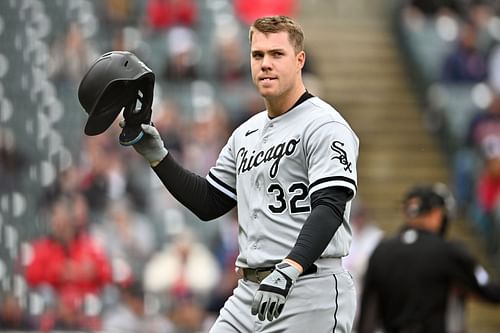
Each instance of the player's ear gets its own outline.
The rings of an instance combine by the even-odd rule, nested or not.
[[[305,51],[301,50],[297,55],[297,63],[298,69],[302,69],[304,67],[306,59],[306,56]]]

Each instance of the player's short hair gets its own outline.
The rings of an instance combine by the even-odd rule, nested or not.
[[[249,42],[252,43],[252,38],[254,31],[258,31],[267,34],[272,33],[287,32],[288,34],[290,43],[292,44],[296,53],[298,53],[304,50],[304,33],[302,27],[296,22],[289,17],[285,16],[275,15],[277,16],[269,16],[258,18],[252,25],[249,30]]]

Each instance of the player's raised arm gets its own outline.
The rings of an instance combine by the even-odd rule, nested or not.
[[[179,166],[169,154],[157,130],[151,122],[155,76],[151,69],[132,53],[127,51],[111,51],[100,56],[91,66],[80,82],[78,96],[80,103],[89,116],[85,128],[85,134],[92,136],[100,134],[107,130],[122,111],[124,120],[119,123],[122,128],[119,138],[120,145],[131,146],[148,161],[172,195],[202,220],[210,220],[218,217],[228,212],[236,203],[234,199],[223,193],[203,178],[188,171]]]
[[[167,189],[177,200],[201,219],[205,221],[212,220],[225,214],[236,205],[236,201],[225,194],[210,184],[206,179],[187,170],[180,166],[169,153],[158,131],[153,125],[142,124],[141,126],[145,136],[137,143],[133,145],[134,149],[146,159]]]

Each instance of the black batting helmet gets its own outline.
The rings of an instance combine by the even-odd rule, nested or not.
[[[97,135],[102,133],[112,124],[123,108],[132,110],[141,123],[150,121],[155,76],[153,72],[136,56],[130,52],[124,51],[113,51],[104,54],[95,61],[81,80],[78,92],[78,96],[80,103],[89,116],[84,131],[86,135]],[[135,110],[138,99],[141,105],[139,110]]]

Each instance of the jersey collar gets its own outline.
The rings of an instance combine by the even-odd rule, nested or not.
[[[292,106],[287,111],[283,113],[278,116],[274,117],[269,117],[270,120],[275,119],[287,113],[308,99],[314,97],[314,95],[313,95],[306,90]]]

